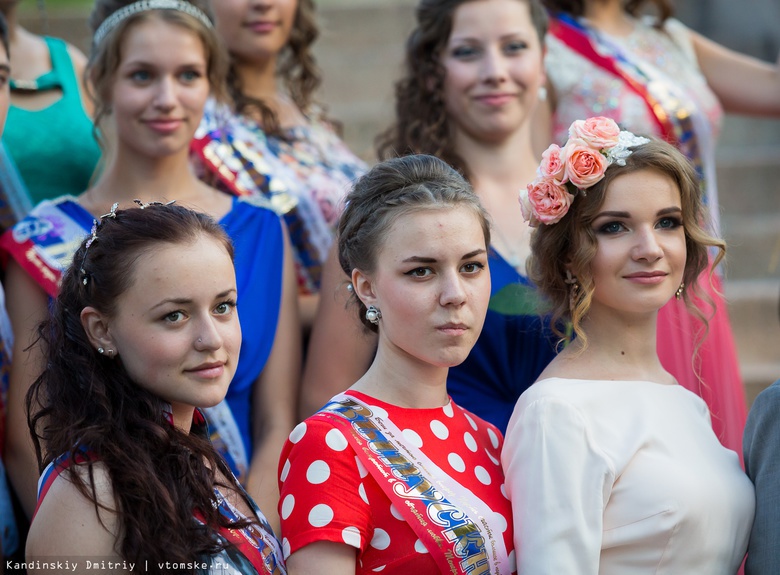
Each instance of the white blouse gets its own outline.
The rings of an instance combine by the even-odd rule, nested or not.
[[[502,457],[515,525],[514,539],[519,575],[567,574],[636,575],[641,574],[734,575],[744,557],[754,513],[755,502],[753,486],[741,468],[737,455],[722,446],[712,431],[709,413],[704,400],[680,386],[643,381],[609,381],[550,378],[535,383],[520,397],[508,426]]]

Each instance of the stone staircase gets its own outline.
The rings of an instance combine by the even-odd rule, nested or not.
[[[725,290],[735,334],[748,401],[780,376],[780,312],[778,301],[780,294],[780,121],[727,117],[718,152],[718,170],[722,229],[729,246]],[[374,161],[373,140],[376,134],[388,125],[393,116],[393,83],[400,73],[404,41],[413,25],[413,0],[318,0],[322,34],[316,48],[317,58],[323,70],[322,99],[332,116],[342,122],[344,137],[353,150],[369,162]],[[681,19],[712,38],[741,51],[774,61],[780,41],[774,16],[780,9],[775,0],[753,0],[747,23],[742,5],[729,0],[680,0],[676,5]],[[62,36],[86,51],[89,45],[84,12],[59,13],[51,11],[48,33]],[[27,23],[33,31],[39,27],[33,13]]]
[[[780,121],[746,118],[729,117],[725,123],[723,136],[718,149],[718,176],[723,234],[728,244],[725,290],[739,354],[742,373],[749,403],[764,388],[780,377]]]

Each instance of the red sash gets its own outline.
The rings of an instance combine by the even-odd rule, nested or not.
[[[643,99],[650,111],[651,115],[664,139],[670,142],[677,142],[675,126],[663,107],[649,92],[644,84],[628,74],[617,63],[617,58],[603,55],[596,50],[588,33],[575,22],[553,17],[550,20],[549,33],[573,50],[597,66],[622,79],[630,89]]]

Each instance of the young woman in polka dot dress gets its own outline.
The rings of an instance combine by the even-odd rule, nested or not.
[[[510,505],[505,495],[499,457],[503,439],[499,430],[451,402],[446,389],[447,370],[465,359],[481,331],[490,295],[488,264],[489,228],[485,211],[465,180],[445,163],[431,156],[410,156],[380,163],[354,185],[339,226],[339,261],[351,278],[351,289],[366,325],[378,333],[378,351],[369,371],[343,394],[336,396],[325,408],[296,427],[283,450],[280,461],[282,543],[290,574],[403,573],[495,573],[508,575],[515,572]]]

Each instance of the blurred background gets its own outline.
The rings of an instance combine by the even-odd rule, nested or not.
[[[780,121],[727,116],[718,150],[718,173],[723,233],[729,246],[726,268],[726,292],[749,403],[762,389],[780,377]],[[374,161],[373,141],[376,134],[390,123],[393,113],[393,84],[400,72],[404,41],[413,24],[414,0],[321,0],[317,2],[322,32],[315,50],[325,78],[320,96],[330,115],[341,123],[345,139],[352,149],[370,163]],[[780,51],[780,0],[676,0],[676,14],[685,24],[728,47],[774,63]],[[92,3],[87,0],[22,0],[22,22],[32,31],[62,37],[89,53],[89,34],[86,21]]]

